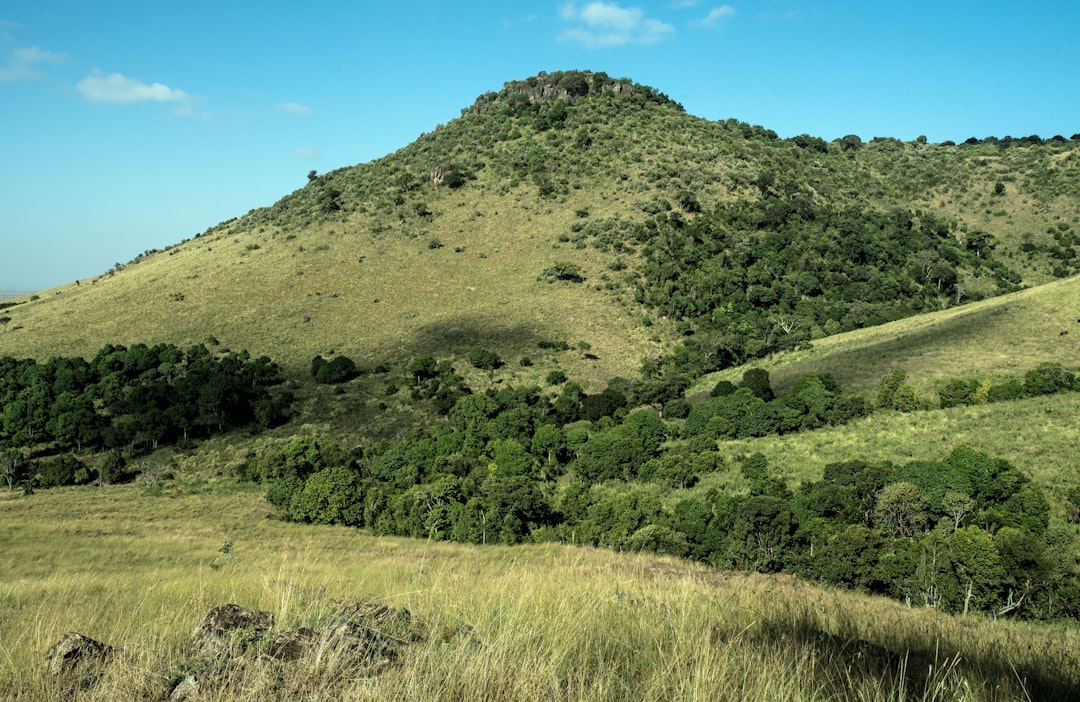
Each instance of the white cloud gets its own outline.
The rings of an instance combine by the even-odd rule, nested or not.
[[[591,2],[579,8],[575,3],[571,2],[561,6],[560,15],[564,20],[573,24],[562,33],[562,39],[593,48],[633,45],[651,45],[671,37],[676,31],[671,25],[656,19],[646,17],[644,11],[635,7],[625,8],[614,2]]]
[[[42,64],[54,64],[64,62],[64,55],[43,50],[36,46],[23,48],[18,48],[13,51],[7,65],[0,68],[0,82],[10,82],[39,78],[45,75],[36,67]]]
[[[312,110],[310,107],[296,102],[288,102],[278,106],[279,110],[292,114],[302,115],[311,114]]]
[[[187,93],[160,83],[145,83],[137,79],[127,77],[119,73],[104,74],[96,70],[77,84],[78,91],[91,101],[123,104],[148,101],[165,102],[187,102],[192,99]]]
[[[322,154],[317,150],[306,148],[299,148],[294,151],[292,155],[297,158],[306,159],[318,159]]]
[[[702,19],[697,23],[701,26],[710,27],[714,26],[722,20],[735,16],[735,8],[729,5],[723,5],[714,8]]]

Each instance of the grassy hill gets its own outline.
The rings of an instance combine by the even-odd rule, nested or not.
[[[869,398],[889,369],[902,369],[922,402],[917,412],[878,411],[844,425],[777,436],[702,442],[680,436],[682,420],[668,418],[665,451],[707,454],[713,466],[692,489],[607,479],[586,487],[596,502],[630,492],[670,509],[682,500],[744,499],[752,486],[739,467],[746,456],[762,452],[781,488],[821,480],[826,465],[846,461],[939,461],[959,444],[1008,461],[1045,490],[1054,535],[1078,543],[1077,525],[1066,523],[1067,491],[1077,486],[1073,420],[1080,408],[1076,392],[937,410],[937,397],[947,379],[1012,380],[1045,361],[1080,367],[1080,158],[1076,141],[996,138],[966,144],[778,138],[762,126],[694,118],[654,89],[574,71],[511,82],[393,155],[320,175],[279,201],[87,280],[5,302],[0,356],[92,355],[105,344],[172,343],[266,354],[282,365],[297,399],[294,420],[258,436],[230,434],[203,441],[194,452],[166,449],[138,460],[176,473],[175,481],[74,488],[0,495],[0,532],[10,536],[0,556],[0,629],[19,633],[6,645],[0,695],[20,700],[56,697],[60,684],[45,673],[40,654],[70,628],[125,648],[127,658],[81,699],[153,698],[189,665],[188,634],[208,608],[230,601],[274,612],[283,626],[317,626],[340,599],[365,599],[407,609],[426,626],[398,662],[381,673],[341,660],[309,660],[291,668],[256,656],[222,663],[219,672],[241,682],[203,690],[199,699],[332,698],[379,699],[1070,699],[1077,694],[1080,644],[1074,627],[985,621],[807,585],[790,575],[733,574],[663,557],[545,544],[473,547],[442,542],[385,538],[339,527],[284,523],[261,487],[235,482],[235,470],[274,454],[294,435],[342,442],[368,482],[378,466],[401,491],[373,484],[365,510],[381,499],[385,514],[433,502],[432,485],[448,471],[488,532],[486,479],[500,476],[495,456],[506,443],[462,444],[431,461],[438,441],[415,428],[434,421],[429,406],[408,396],[405,367],[424,354],[451,360],[475,392],[536,385],[551,399],[563,385],[545,380],[554,369],[598,394],[614,378],[693,377],[687,399],[703,404],[719,379],[738,382],[749,368],[765,368],[779,393],[807,374],[832,374],[846,391]],[[315,356],[348,355],[364,373],[344,386],[317,385],[308,371]],[[575,483],[572,473],[545,476],[540,500],[553,504]],[[506,364],[494,371],[470,367],[466,354],[477,346],[497,352]],[[716,372],[683,363],[702,351],[734,350]],[[413,476],[373,464],[384,456],[421,463]],[[617,421],[606,417],[569,428],[601,438]],[[784,346],[777,319],[802,325]],[[394,457],[396,440],[418,455]]]
[[[693,117],[652,89],[598,74],[570,73],[535,76],[481,97],[458,117],[383,159],[322,174],[274,205],[226,222],[164,251],[149,252],[100,276],[49,290],[5,312],[11,319],[0,336],[0,353],[44,358],[58,354],[91,355],[105,343],[199,343],[212,336],[225,346],[268,355],[299,377],[315,354],[344,354],[371,366],[426,354],[451,358],[480,343],[512,361],[529,354],[541,360],[530,372],[510,362],[506,382],[534,382],[556,365],[589,387],[635,372],[642,360],[670,352],[685,329],[647,301],[635,301],[649,253],[620,234],[680,205],[691,222],[697,209],[727,202],[755,203],[794,196],[823,207],[839,203],[875,211],[898,207],[939,216],[961,244],[980,230],[991,234],[996,257],[1028,286],[1074,271],[1076,245],[1072,227],[1080,216],[1080,158],[1072,141],[984,143],[958,146],[882,139],[856,145],[804,137],[781,141],[766,129],[732,120],[713,122]],[[537,277],[559,261],[577,266],[586,282],[543,283]],[[593,356],[543,354],[537,342],[552,339],[587,343]],[[973,268],[965,283],[975,295],[994,291],[984,275]]]
[[[775,386],[782,390],[801,375],[826,372],[832,374],[846,387],[869,392],[889,368],[902,368],[921,389],[932,393],[942,379],[976,376],[986,379],[1021,373],[1044,362],[1059,362],[1071,367],[1080,364],[1080,278],[1075,276],[1008,295],[996,297],[945,310],[815,340],[810,348],[755,361],[753,365],[767,369]],[[746,369],[737,367],[701,378],[698,392],[703,392],[719,379],[738,380]]]

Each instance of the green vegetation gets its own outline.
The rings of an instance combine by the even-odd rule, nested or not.
[[[85,359],[54,357],[42,365],[31,359],[0,358],[0,399],[4,408],[0,423],[0,444],[12,454],[126,449],[130,453],[148,452],[165,443],[188,442],[194,438],[250,425],[265,429],[284,422],[291,399],[289,393],[271,390],[282,382],[278,367],[265,357],[253,360],[245,352],[214,355],[202,344],[185,350],[161,343],[153,347],[138,345],[131,347],[106,346],[89,363]],[[8,470],[8,485],[29,479],[27,462],[11,460],[22,468]]]
[[[185,512],[163,519],[180,532],[222,505],[261,519],[234,518],[203,578],[185,578],[139,613],[239,593],[305,627],[325,616],[325,593],[348,591],[347,576],[375,581],[374,598],[400,598],[437,625],[411,661],[357,687],[355,672],[315,663],[292,673],[249,660],[238,673],[253,697],[541,699],[545,698],[936,699],[1073,698],[1076,651],[1071,629],[1080,610],[1080,488],[1074,470],[1080,249],[1080,141],[1031,137],[946,142],[778,137],[762,126],[696,119],[654,89],[597,73],[559,72],[507,84],[393,155],[308,178],[295,193],[162,251],[149,251],[93,280],[2,303],[0,457],[4,529],[41,544],[51,526],[21,523],[23,509],[68,505],[70,514],[92,514],[82,500],[100,500],[138,525],[179,504]],[[21,641],[68,628],[34,588],[86,601],[117,584],[76,558],[71,582],[50,581],[28,553],[11,551],[7,596],[47,626],[27,627],[13,607],[4,626],[30,630]],[[178,670],[177,634],[155,629],[140,674],[118,671],[86,699],[160,697],[160,670]],[[0,682],[0,696],[56,697],[37,664],[23,664]],[[270,563],[293,546],[338,563],[342,554],[404,552],[331,574],[321,563]],[[115,546],[142,555],[141,538],[192,568],[147,528],[133,526]],[[479,579],[476,588],[432,582],[435,554],[469,563],[442,576]],[[148,567],[135,580],[152,584],[172,566],[140,555]],[[118,623],[117,645],[144,622],[106,608]],[[657,585],[647,568],[672,574],[678,586]],[[774,608],[760,588],[790,588]],[[741,609],[717,623],[715,612],[728,599]],[[224,536],[200,526],[199,549]],[[832,588],[889,596],[893,601],[861,599]],[[750,589],[745,595],[717,587],[731,579]],[[923,609],[956,614],[926,624]],[[63,536],[102,532],[81,522]],[[524,571],[493,579],[510,562]]]

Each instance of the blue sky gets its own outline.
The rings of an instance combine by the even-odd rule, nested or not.
[[[41,289],[97,275],[145,250],[174,244],[224,220],[271,203],[307,182],[305,175],[380,158],[459,115],[481,93],[544,71],[588,69],[650,85],[678,101],[692,114],[713,120],[732,117],[772,129],[785,138],[806,132],[830,140],[849,134],[960,141],[971,136],[1069,136],[1080,131],[1080,6],[1075,0],[894,2],[808,0],[555,2],[437,2],[401,0],[393,3],[280,0],[206,2],[5,0],[0,6],[0,291]]]

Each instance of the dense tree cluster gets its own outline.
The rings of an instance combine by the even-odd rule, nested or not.
[[[267,356],[252,360],[246,352],[213,353],[202,344],[183,349],[167,344],[151,346],[140,344],[129,347],[106,345],[93,359],[54,357],[43,363],[30,359],[0,358],[0,400],[4,409],[0,422],[0,447],[47,453],[140,447],[149,448],[250,425],[266,428],[283,420],[290,401],[288,394],[274,389],[282,380],[279,369]]]
[[[671,360],[682,371],[698,374],[742,363],[771,352],[791,348],[818,335],[875,325],[953,304],[972,295],[963,286],[963,273],[976,273],[994,282],[999,293],[1016,289],[1019,277],[994,260],[989,236],[972,231],[961,244],[946,222],[927,214],[896,210],[888,212],[822,206],[798,194],[726,203],[689,220],[677,211],[657,213],[642,225],[617,225],[605,238],[603,225],[593,229],[601,241],[638,243],[645,258],[636,290],[636,300],[684,323],[693,334]]]

